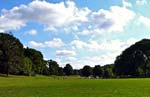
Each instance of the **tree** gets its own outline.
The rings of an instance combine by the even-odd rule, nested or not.
[[[86,65],[86,66],[83,67],[82,72],[82,76],[88,77],[88,76],[92,75],[92,68],[91,67]]]
[[[62,67],[59,67],[58,71],[58,75],[61,76],[65,75],[64,74],[63,69]]]
[[[79,75],[80,74],[80,70],[76,69],[73,70],[73,75]]]
[[[63,70],[65,74],[65,75],[69,76],[73,74],[73,69],[71,65],[70,64],[66,64],[66,65]]]
[[[43,64],[47,64],[43,66],[43,73],[41,74],[46,75],[50,75],[49,70],[49,65],[48,61],[44,60]]]
[[[109,64],[111,65],[107,65],[103,66],[103,77],[105,78],[109,78],[113,77],[113,73],[112,68],[113,64]]]
[[[50,75],[58,75],[59,65],[56,61],[50,60],[48,60],[49,72]]]
[[[6,73],[8,77],[9,73],[13,74],[17,74],[19,73],[21,69],[21,65],[23,64],[23,46],[21,42],[16,38],[13,36],[9,34],[4,33],[0,33],[0,72],[2,73]]]
[[[103,71],[100,65],[96,65],[93,69],[93,76],[95,77],[99,76],[97,77],[102,77],[103,75]]]
[[[22,75],[26,75],[31,76],[32,74],[32,67],[33,63],[32,62],[28,57],[24,57],[23,63],[24,61],[24,63],[22,67],[22,72],[21,73]]]
[[[116,58],[113,70],[116,75],[118,76],[125,77],[146,77],[150,76],[150,64],[149,66],[150,60],[150,40],[148,39],[144,39],[132,45],[128,48],[123,51],[121,55],[120,55]]]
[[[42,74],[44,69],[46,65],[43,59],[43,56],[41,52],[31,48],[29,48],[28,47],[24,49],[24,56],[29,58],[32,62],[33,63],[32,67],[32,71],[35,73],[40,74]]]

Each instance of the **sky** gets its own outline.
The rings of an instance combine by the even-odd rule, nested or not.
[[[42,52],[45,60],[53,59],[57,61],[60,66],[64,67],[68,63],[72,65],[73,67],[78,69],[83,67],[85,65],[95,66],[96,65],[101,65],[101,66],[114,63],[116,56],[120,55],[122,51],[129,47],[136,42],[144,38],[150,38],[150,1],[148,0],[0,0],[0,32],[4,32],[3,33],[11,31],[15,37],[16,37],[23,43],[24,47],[34,48]]]

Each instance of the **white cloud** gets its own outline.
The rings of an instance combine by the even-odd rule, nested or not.
[[[111,5],[110,10],[107,10],[101,9],[97,12],[92,13],[93,21],[94,24],[92,25],[96,24],[96,28],[100,28],[98,29],[103,30],[110,32],[120,32],[124,31],[124,27],[128,24],[128,22],[134,18],[135,14],[134,12],[130,10],[125,7],[113,6],[112,7]]]
[[[136,0],[136,4],[139,5],[144,5],[148,3],[147,0]]]
[[[74,57],[68,57],[67,59],[70,61],[76,61],[78,59]]]
[[[92,67],[96,66],[94,65],[99,65],[104,66],[102,65],[110,64],[114,63],[115,57],[116,59],[116,54],[114,53],[106,53],[108,54],[97,56],[92,56],[77,58],[73,57],[73,59],[68,58],[64,60],[65,59],[59,59],[61,58],[55,60],[58,60],[61,66],[65,66],[65,64],[69,63],[74,67],[72,68],[79,69],[83,68],[83,66],[88,65]]]
[[[34,29],[32,29],[26,32],[25,33],[25,34],[32,35],[36,35],[37,33],[38,32]]]
[[[54,39],[50,41],[46,41],[42,43],[43,42],[39,42],[31,41],[30,40],[29,45],[36,47],[46,47],[55,48],[59,48],[63,46],[64,46],[64,44],[62,40],[58,38],[52,38]]]
[[[129,39],[125,41],[117,40],[104,41],[106,42],[99,43],[95,41],[88,42],[84,42],[80,40],[75,40],[71,43],[73,43],[72,46],[74,46],[75,49],[84,49],[82,50],[86,51],[90,50],[91,51],[87,53],[94,53],[95,56],[90,56],[89,54],[87,58],[87,56],[84,56],[80,58],[75,57],[75,58],[73,57],[74,60],[68,60],[70,59],[63,60],[65,59],[61,60],[60,59],[61,64],[65,64],[68,63],[72,64],[73,67],[76,68],[80,69],[81,68],[86,65],[89,65],[93,67],[95,65],[102,65],[102,66],[107,64],[111,64],[114,63],[115,60],[117,56],[121,54],[121,52],[133,44],[138,41],[138,39],[132,38]],[[103,52],[104,52],[103,54],[99,54],[98,56],[98,51]]]
[[[33,1],[27,5],[23,5],[17,6],[9,10],[3,9],[1,13],[0,20],[0,29],[7,30],[18,29],[26,25],[26,23],[31,22],[35,22],[44,25],[46,30],[53,30],[60,27],[69,27],[70,25],[79,25],[80,23],[88,21],[87,15],[91,12],[90,11],[88,8],[84,8],[80,9],[76,7],[75,3],[73,1],[69,1],[57,3],[51,3],[44,1],[35,0]],[[73,30],[75,28],[72,26]]]
[[[123,0],[123,4],[122,7],[118,6],[112,6],[107,10],[103,9],[99,9],[99,11],[97,12],[93,12],[89,9],[86,7],[82,8],[78,8],[74,2],[75,1],[69,1],[57,3],[50,3],[46,1],[35,0],[26,5],[22,5],[11,8],[13,9],[8,10],[4,9],[1,11],[0,22],[0,29],[2,30],[6,30],[19,29],[24,26],[28,23],[33,22],[38,23],[44,25],[45,29],[46,30],[50,30],[57,31],[57,29],[62,29],[65,31],[70,32],[70,30],[76,31],[77,32],[81,32],[83,35],[99,33],[104,30],[106,32],[122,32],[129,21],[132,20],[135,15],[135,13],[127,8],[132,6],[131,3],[130,3],[125,0]],[[78,28],[83,28],[83,31],[79,31],[80,29]]]
[[[126,0],[123,0],[123,7],[127,7],[125,8],[129,7],[132,7],[132,4]]]
[[[73,60],[68,63],[70,63],[74,65],[74,68],[81,68],[85,65],[89,65],[92,66],[100,64],[98,65],[104,65],[113,63],[115,61],[116,57],[117,56],[121,54],[121,52],[136,42],[137,42],[137,39],[133,38],[131,38],[126,41],[117,40],[113,40],[107,41],[100,43],[96,41],[82,42],[84,41],[75,40],[71,43],[73,43],[72,45],[74,49],[75,47],[76,51],[78,48],[80,52],[80,49],[84,49],[83,50],[88,52],[88,53],[91,53],[95,55],[96,56],[92,56],[88,55],[88,57],[76,58],[76,60]],[[103,52],[105,53],[101,54],[98,55],[99,52]],[[91,51],[89,52],[87,51]]]
[[[56,55],[59,56],[75,56],[76,54],[76,52],[75,51],[67,50],[58,50],[57,52],[56,50]]]
[[[140,16],[138,20],[138,22],[143,24],[147,26],[150,26],[150,18],[144,17],[145,16]]]
[[[87,46],[87,43],[84,42],[79,40],[74,40],[70,43],[73,47],[71,48],[77,49],[75,48],[81,49],[82,49],[82,48]]]
[[[54,47],[58,48],[64,46],[64,44],[62,40],[58,38],[55,38],[51,41],[46,41],[43,43],[49,47]]]
[[[42,43],[33,41],[31,41],[30,40],[29,45],[36,47],[44,47],[46,46]]]
[[[15,17],[15,15],[18,15],[14,13],[11,12],[16,9],[18,8],[16,7],[17,8],[13,8],[12,11],[9,12],[13,14],[8,14],[5,9],[4,11],[3,9],[2,14],[0,17],[0,30],[8,31],[9,30],[16,29],[14,30],[19,29],[22,27],[26,25],[25,20],[21,19]]]
[[[94,51],[98,51],[98,50],[102,51],[106,51],[107,53],[107,51],[111,52],[109,51],[114,52],[118,52],[118,51],[120,52],[131,45],[132,44],[136,42],[137,40],[138,39],[131,38],[126,41],[116,40],[118,39],[114,40],[111,40],[102,42],[92,41],[86,42],[79,40],[74,40],[70,43],[73,49],[82,49],[89,50],[93,52]]]
[[[86,29],[80,32],[77,33],[80,35],[88,36],[91,35],[99,35],[104,34],[102,32],[104,31],[98,28],[94,28],[96,29]]]
[[[99,9],[99,10],[95,12],[91,12],[91,14],[89,16],[89,21],[85,24],[83,24],[83,30],[78,31],[78,34],[81,35],[93,35],[91,36],[101,35],[107,32],[123,32],[125,27],[126,27],[131,20],[133,20],[136,15],[137,14],[133,11],[127,8],[132,7],[132,4],[128,2],[126,1],[128,0],[123,0],[123,5],[121,6],[112,6],[108,9],[107,10],[103,9]]]

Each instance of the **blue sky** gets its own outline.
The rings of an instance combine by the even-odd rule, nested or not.
[[[0,0],[0,31],[3,32],[12,31],[15,37],[19,38],[25,47],[30,47],[39,50],[43,53],[45,59],[51,59],[55,60],[62,66],[69,63],[75,68],[81,68],[85,65],[91,65],[89,66],[110,64],[113,63],[117,55],[119,55],[123,50],[141,39],[150,37],[150,12],[149,14],[150,6],[150,0],[88,0],[18,0]]]

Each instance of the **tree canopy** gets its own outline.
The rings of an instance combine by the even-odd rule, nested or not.
[[[23,63],[23,46],[21,42],[16,38],[9,34],[0,33],[0,72],[2,73],[6,73],[8,75],[10,73],[14,74],[18,74],[20,72],[21,66]]]
[[[96,65],[93,69],[93,73],[94,77],[98,77],[96,76],[101,77],[103,76],[103,71],[100,65]]]
[[[92,76],[92,68],[89,66],[87,65],[83,67],[82,71],[82,75],[86,77],[90,76],[91,74]]]
[[[23,48],[23,44],[15,37],[11,34],[4,33],[0,33],[0,73],[7,74],[11,74],[30,75],[40,74],[47,75],[57,75],[62,76],[66,75],[67,76],[74,75],[78,75],[87,77],[90,76],[103,78],[120,77],[150,77],[150,40],[148,39],[144,39],[132,45],[128,48],[123,51],[116,59],[114,63],[115,64],[103,65],[105,66],[96,65],[93,67],[86,65],[81,69],[75,69],[70,65],[72,64],[67,64],[64,68],[59,66],[59,65],[56,61],[52,60],[44,60],[41,52],[35,49],[31,48]]]
[[[45,66],[42,53],[41,52],[31,48],[29,48],[28,47],[24,49],[24,56],[27,57],[32,61],[33,65],[32,64],[32,69],[35,73],[42,74],[43,71]]]
[[[73,74],[73,69],[71,65],[70,64],[66,64],[66,67],[65,65],[63,72],[64,70],[65,75],[69,76]]]
[[[144,39],[140,41],[131,46],[122,52],[122,54],[116,58],[116,59],[114,67],[114,72],[117,74],[115,75],[122,76],[120,75],[125,76],[132,76],[130,77],[135,76],[133,77],[138,76],[150,76],[150,40],[148,39]]]

